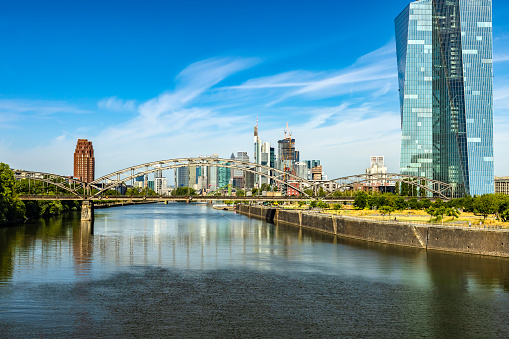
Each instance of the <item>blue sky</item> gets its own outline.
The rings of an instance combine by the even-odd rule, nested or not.
[[[258,115],[261,140],[277,144],[288,121],[302,159],[321,159],[329,178],[360,173],[368,166],[370,155],[384,155],[390,171],[397,172],[399,166],[400,124],[393,20],[410,1],[368,1],[315,1],[311,2],[277,1],[128,1],[46,2],[18,1],[0,3],[0,28],[3,32],[0,59],[0,160],[16,168],[71,174],[73,153],[77,138],[91,139],[96,152],[96,176],[144,162],[217,153],[224,158],[237,151],[246,151],[252,156],[253,127]],[[495,0],[493,5],[495,94],[495,175],[509,175],[509,161],[505,155],[509,139],[509,3]]]

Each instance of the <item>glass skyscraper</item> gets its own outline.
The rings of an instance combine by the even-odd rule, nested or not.
[[[410,3],[395,20],[402,133],[400,168],[402,174],[426,177],[452,184],[455,196],[494,193],[493,142],[492,38],[492,0],[421,0]]]

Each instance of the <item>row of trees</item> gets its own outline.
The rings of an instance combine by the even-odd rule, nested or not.
[[[446,202],[438,199],[433,203],[428,199],[417,200],[415,197],[407,201],[402,197],[389,194],[369,195],[364,192],[359,192],[354,201],[354,207],[358,209],[376,209],[385,214],[389,214],[395,211],[408,209],[415,210],[424,210],[432,216],[441,219],[445,215],[454,217],[458,217],[460,211],[471,212],[483,216],[485,220],[489,215],[493,215],[505,222],[509,220],[509,196],[502,194],[489,194],[473,197],[469,196],[462,198],[452,199]]]

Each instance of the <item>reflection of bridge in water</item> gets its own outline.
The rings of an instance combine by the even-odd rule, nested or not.
[[[453,187],[449,184],[423,177],[389,173],[352,175],[331,180],[319,181],[309,180],[290,173],[263,165],[240,160],[216,158],[203,158],[183,158],[164,160],[146,163],[130,167],[110,173],[88,183],[66,176],[42,172],[19,170],[13,170],[17,179],[25,179],[44,182],[57,187],[64,191],[68,192],[67,195],[49,196],[39,195],[25,195],[20,198],[24,200],[82,200],[87,202],[83,206],[92,206],[94,200],[143,200],[148,199],[160,201],[185,200],[192,197],[162,197],[124,196],[120,195],[108,196],[103,195],[106,191],[123,186],[130,182],[132,185],[137,177],[160,171],[170,170],[185,167],[220,167],[238,170],[267,178],[268,182],[274,183],[285,192],[288,187],[297,192],[300,196],[251,196],[241,197],[208,195],[204,196],[193,196],[192,199],[206,200],[210,201],[219,200],[265,201],[294,201],[314,199],[319,199],[332,202],[353,200],[352,197],[337,196],[336,192],[349,192],[359,187],[368,186],[375,183],[383,186],[396,183],[403,183],[407,184],[411,192],[418,191],[417,197],[433,197],[447,200],[452,196]],[[318,196],[321,191],[323,196]]]

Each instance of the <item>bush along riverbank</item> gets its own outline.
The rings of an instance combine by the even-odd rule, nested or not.
[[[4,163],[0,163],[0,225],[4,225],[15,222],[22,222],[28,219],[34,219],[58,215],[65,212],[72,211],[77,211],[81,209],[81,201],[27,201],[23,202],[18,197],[19,194],[16,180],[13,173],[8,165]],[[48,190],[47,194],[54,194]]]

